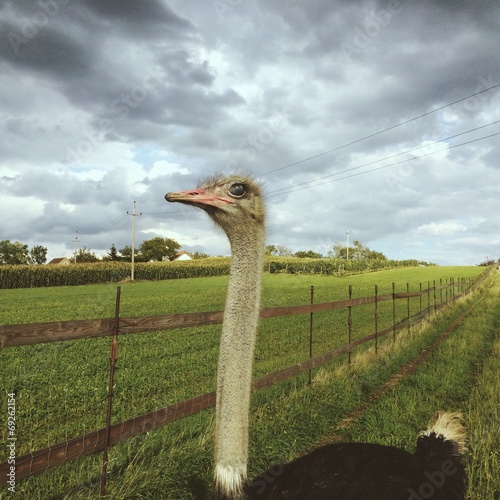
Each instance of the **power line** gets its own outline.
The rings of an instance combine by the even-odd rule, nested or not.
[[[440,139],[424,145],[420,146],[398,153],[357,166],[353,167],[331,174],[308,181],[300,183],[273,191],[268,194],[274,194],[283,191],[288,191],[288,190],[299,186],[303,186],[345,173],[369,166],[379,162],[391,159],[421,149],[425,147],[429,147],[438,143],[450,140],[457,137],[500,123],[500,119],[475,128],[444,138]]]
[[[286,165],[261,174],[263,176],[286,169],[331,153],[358,143],[386,132],[411,122],[434,113],[441,110],[478,95],[491,90],[495,88],[500,87],[500,83],[499,83],[477,92],[427,112],[376,132],[342,145],[338,146],[334,148],[312,156]]]
[[[422,158],[453,149],[462,146],[500,135],[500,131],[489,135],[474,139],[458,144],[447,147],[440,150],[427,153],[408,159],[401,160],[390,164],[345,176],[337,179],[334,179],[318,184],[321,185],[361,175],[383,169],[403,163],[408,161]],[[293,189],[298,186],[290,186],[288,191],[283,190],[279,190],[269,193],[268,197],[277,196],[296,192],[313,187],[319,186],[315,184],[311,186],[300,187],[297,189]],[[314,181],[318,181],[323,178],[319,178]],[[349,169],[343,172],[346,172],[353,169]]]

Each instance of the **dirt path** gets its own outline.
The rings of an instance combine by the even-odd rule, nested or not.
[[[384,384],[371,393],[364,401],[338,423],[333,433],[325,437],[320,443],[320,445],[328,444],[341,441],[340,431],[355,423],[363,414],[385,394],[396,387],[401,381],[405,377],[411,374],[421,365],[426,362],[432,353],[465,319],[480,302],[480,298],[474,303],[451,323],[446,330],[435,339],[432,343],[425,347],[417,357],[402,367]]]

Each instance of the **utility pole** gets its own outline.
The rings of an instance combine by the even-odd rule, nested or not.
[[[142,213],[136,213],[136,203],[137,202],[133,201],[133,208],[132,213],[128,212],[127,213],[127,214],[132,216],[132,239],[131,260],[131,280],[134,281],[134,268],[135,246],[135,224],[136,218],[138,215],[142,215]]]
[[[349,229],[347,226],[346,231],[346,253],[347,263],[349,260]]]
[[[74,240],[74,264],[78,263],[77,262],[77,255],[78,243],[80,243],[80,241],[78,238],[78,231],[76,231],[76,235]]]

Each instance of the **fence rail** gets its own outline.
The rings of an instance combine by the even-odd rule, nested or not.
[[[0,325],[0,347],[12,347],[99,337],[112,336],[114,329],[114,318],[104,318],[100,319],[51,322],[34,324]],[[277,307],[260,309],[260,318],[267,318],[315,313],[352,307],[384,301],[428,295],[430,291],[460,286],[459,294],[463,294],[471,284],[464,281],[457,285],[454,281],[444,285],[435,285],[427,289],[414,292],[393,293],[324,303]],[[120,334],[128,334],[161,331],[172,329],[194,327],[218,324],[222,323],[223,317],[223,311],[204,312],[128,317],[120,318]]]
[[[393,283],[393,293],[379,295],[375,286],[375,295],[339,301],[313,304],[313,287],[311,287],[311,304],[293,306],[266,308],[261,310],[260,318],[268,318],[307,314],[343,309],[347,310],[349,331],[352,323],[352,307],[374,304],[375,332],[352,341],[350,335],[348,343],[330,351],[267,375],[254,379],[252,386],[253,392],[304,373],[344,355],[349,354],[356,347],[373,340],[377,350],[377,340],[391,332],[395,333],[416,323],[433,312],[471,291],[487,276],[486,272],[476,277],[432,285],[414,292],[396,292]],[[16,458],[16,478],[19,480],[61,464],[104,449],[107,441],[112,445],[209,408],[215,406],[216,392],[209,392],[130,419],[110,426],[109,435],[102,429],[20,456]],[[218,324],[222,322],[223,311],[135,317],[56,322],[24,325],[12,325],[0,326],[0,338],[4,348],[50,342],[56,342],[113,335],[117,320],[120,334],[158,331],[179,328]],[[378,328],[377,317],[378,303],[393,300],[393,320],[391,325],[382,329]],[[408,300],[406,320],[396,322],[395,300]],[[0,464],[0,486],[7,485],[8,461]],[[411,315],[409,298],[421,297],[419,311]],[[427,307],[422,307],[422,299],[427,296]],[[439,289],[441,301],[438,305],[436,293]],[[446,290],[446,301],[442,300],[442,290]],[[349,298],[353,288],[349,287]]]

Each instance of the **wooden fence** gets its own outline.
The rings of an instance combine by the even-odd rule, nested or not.
[[[350,355],[352,350],[359,345],[373,341],[377,351],[379,339],[392,332],[395,338],[396,332],[409,327],[437,310],[471,291],[487,276],[486,272],[474,278],[451,280],[437,284],[428,282],[428,288],[410,292],[408,283],[406,292],[395,292],[395,283],[392,284],[392,293],[379,295],[376,285],[374,295],[352,299],[352,287],[349,285],[349,299],[340,301],[314,304],[314,287],[311,287],[311,304],[261,309],[260,318],[268,318],[310,314],[310,341],[312,346],[313,313],[342,309],[347,310],[348,343],[314,358],[311,349],[309,359],[254,380],[252,386],[253,392],[307,372],[346,354]],[[47,469],[98,451],[103,451],[108,442],[110,446],[206,409],[215,406],[215,392],[209,392],[130,419],[110,426],[108,436],[105,428],[17,457],[16,456],[16,481],[38,473]],[[144,332],[153,332],[177,328],[219,324],[223,318],[223,311],[119,318],[118,310],[115,318],[56,322],[35,324],[0,326],[0,341],[3,348],[96,337],[111,336],[118,330],[120,335]],[[373,303],[374,329],[372,333],[356,340],[351,340],[352,308]],[[385,301],[392,301],[393,318],[390,326],[380,329],[378,323],[378,304]],[[407,314],[403,321],[396,321],[396,304],[398,300],[407,300]],[[0,464],[0,486],[7,485],[8,461]],[[420,297],[418,312],[410,312],[410,298]]]

